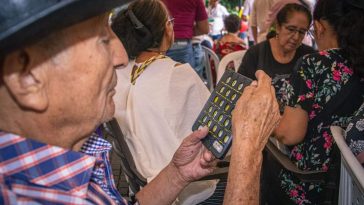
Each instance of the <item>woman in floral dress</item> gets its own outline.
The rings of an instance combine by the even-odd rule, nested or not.
[[[346,127],[352,115],[361,106],[364,84],[361,79],[364,68],[364,39],[362,35],[364,31],[364,1],[346,0],[319,0],[314,11],[314,25],[315,31],[314,35],[319,48],[320,52],[304,56],[297,64],[290,80],[282,88],[285,92],[285,98],[286,104],[281,121],[274,134],[279,141],[290,146],[290,159],[302,170],[320,170],[327,171],[330,165],[330,156],[334,141],[330,129],[331,124]],[[293,204],[321,204],[324,198],[322,194],[324,187],[320,184],[303,183],[291,173],[282,169],[279,176],[280,181],[279,185],[285,196]],[[345,100],[339,107],[329,111],[330,115],[325,116],[321,114],[327,107],[329,101],[337,95],[342,95],[341,91],[351,78],[356,79],[355,95]]]
[[[345,138],[347,143],[349,147],[352,151],[354,155],[364,168],[364,103],[363,103],[349,124],[346,130],[345,131]]]

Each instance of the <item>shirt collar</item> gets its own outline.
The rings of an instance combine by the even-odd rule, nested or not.
[[[95,156],[100,153],[103,153],[108,152],[112,149],[112,145],[107,141],[100,137],[101,135],[102,134],[97,132],[100,130],[97,130],[96,132],[92,134],[89,138],[82,146],[80,150],[81,153],[84,153],[88,155]]]
[[[17,180],[34,183],[42,186],[58,188],[65,190],[78,189],[80,194],[86,194],[96,159],[93,155],[110,150],[111,146],[107,141],[100,138],[97,134],[93,134],[82,147],[80,152],[77,152],[59,147],[46,144],[9,133],[0,132],[0,173],[12,180]]]

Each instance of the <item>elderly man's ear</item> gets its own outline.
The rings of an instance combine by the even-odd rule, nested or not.
[[[40,112],[45,110],[48,106],[49,100],[48,102],[47,83],[48,79],[46,74],[47,70],[48,63],[42,62],[40,58],[40,54],[36,52],[31,50],[31,48],[27,48],[25,49],[13,52],[6,56],[3,66],[3,77],[4,83],[9,93],[15,101],[21,108],[35,111]]]

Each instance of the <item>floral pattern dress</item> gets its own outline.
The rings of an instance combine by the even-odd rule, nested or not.
[[[357,156],[360,154],[364,153],[364,103],[363,103],[349,124],[345,132],[345,138],[348,145],[352,151],[355,156]],[[364,164],[362,164],[363,166],[364,168]]]
[[[346,84],[354,72],[340,49],[330,49],[313,54],[305,55],[298,64],[290,80],[284,83],[280,91],[283,95],[280,101],[289,106],[294,107],[298,105],[308,113],[310,121],[314,120],[318,114],[322,111],[329,100],[338,93],[344,84]],[[304,141],[294,146],[290,147],[290,159],[302,170],[322,170],[327,171],[330,164],[330,155],[334,141],[330,129],[330,125],[337,125],[345,128],[350,118],[359,107],[362,101],[362,95],[356,99],[352,99],[332,115],[329,120],[318,120],[317,126],[307,131]],[[320,194],[322,188],[320,184],[303,183],[296,178],[288,171],[282,170],[280,175],[281,187],[291,200],[296,204],[320,204]]]

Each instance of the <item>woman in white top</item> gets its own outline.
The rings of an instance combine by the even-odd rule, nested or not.
[[[115,17],[112,27],[124,45],[131,59],[127,68],[116,70],[119,79],[114,100],[116,104],[116,117],[122,129],[138,170],[149,182],[169,163],[175,151],[185,136],[191,132],[193,123],[202,109],[210,94],[207,88],[189,64],[181,64],[164,55],[174,41],[173,20],[169,16],[167,10],[161,0],[140,0],[132,3],[127,9],[122,11]],[[195,182],[188,186],[179,196],[174,204],[196,204],[206,199],[213,194],[216,186],[216,180]]]

